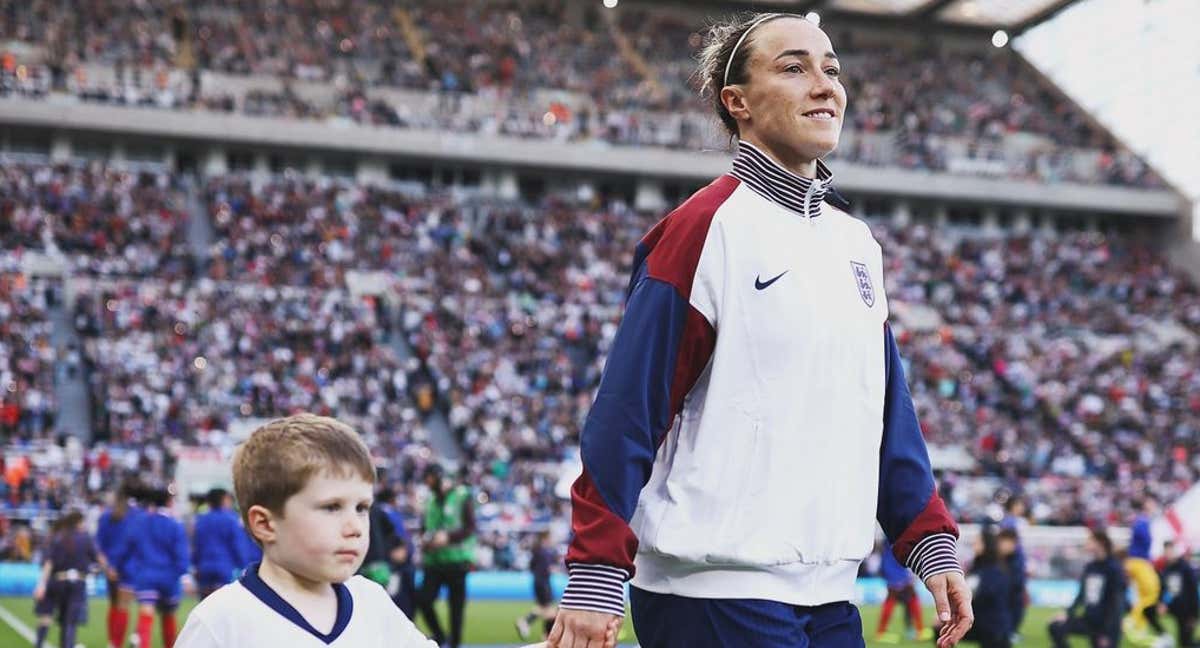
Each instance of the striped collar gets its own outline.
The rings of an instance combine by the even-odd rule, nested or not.
[[[739,141],[737,154],[734,160],[731,175],[745,183],[758,194],[794,212],[809,217],[818,217],[821,212],[821,205],[831,190],[832,172],[821,160],[817,160],[817,179],[805,178],[785,168],[758,148],[747,142]]]

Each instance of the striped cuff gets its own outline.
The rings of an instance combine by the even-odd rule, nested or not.
[[[956,539],[954,535],[947,533],[939,533],[924,538],[915,546],[908,559],[907,566],[923,581],[935,575],[951,572],[964,573],[958,561]]]
[[[628,572],[619,568],[603,565],[573,563],[568,565],[568,582],[560,602],[561,608],[593,611],[625,616],[625,596],[624,583],[629,577]]]

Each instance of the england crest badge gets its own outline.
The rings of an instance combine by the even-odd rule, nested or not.
[[[875,294],[873,284],[866,265],[856,261],[851,261],[851,265],[853,274],[860,296],[867,307],[872,307],[875,302]]]

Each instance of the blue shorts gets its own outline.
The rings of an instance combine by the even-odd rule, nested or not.
[[[155,605],[161,609],[173,609],[178,607],[182,594],[182,589],[180,577],[173,575],[143,572],[136,575],[133,580],[133,587],[138,603],[149,605]]]
[[[861,617],[857,608],[847,601],[808,607],[756,599],[698,599],[650,592],[631,586],[630,591],[633,624],[641,646],[649,648],[864,648]]]
[[[136,589],[134,583],[133,574],[129,564],[114,566],[117,573],[117,578],[115,581],[111,580],[109,582],[110,587],[115,584],[118,589],[133,591]]]

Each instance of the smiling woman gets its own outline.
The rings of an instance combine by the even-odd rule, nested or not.
[[[572,488],[574,534],[567,557],[569,580],[549,642],[552,647],[610,646],[624,611],[624,582],[631,579],[631,608],[639,643],[656,648],[863,646],[861,619],[852,599],[859,562],[872,550],[876,520],[883,528],[899,561],[916,572],[933,594],[943,627],[940,648],[956,643],[971,625],[970,594],[955,556],[957,529],[938,493],[888,318],[881,249],[866,225],[845,212],[849,205],[833,188],[833,172],[820,160],[838,145],[847,100],[833,43],[815,24],[792,14],[752,14],[712,28],[700,63],[705,92],[737,147],[732,169],[695,194],[655,226],[638,245],[624,314],[581,438],[583,472]]]
[[[745,21],[718,26],[702,56],[701,69],[705,79],[704,92],[710,96],[718,115],[730,136],[763,150],[801,176],[814,177],[816,160],[830,153],[838,144],[847,101],[846,93],[840,81],[840,64],[829,38],[816,25],[799,16],[790,14],[766,14],[745,25]]]

